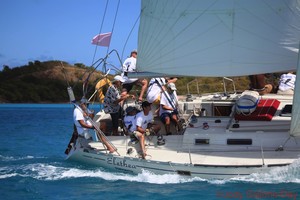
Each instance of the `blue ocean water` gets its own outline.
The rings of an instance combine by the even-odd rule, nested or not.
[[[137,175],[131,175],[107,171],[103,168],[88,166],[78,163],[65,161],[64,151],[72,133],[72,117],[73,107],[68,104],[0,104],[0,134],[1,138],[0,153],[0,189],[1,199],[114,199],[208,199],[216,200],[227,199],[300,199],[300,160],[287,167],[274,169],[270,173],[258,175],[257,174],[225,180],[208,180],[197,178],[181,177],[177,175],[155,175],[146,171]],[[94,105],[93,109],[97,110],[100,105]]]

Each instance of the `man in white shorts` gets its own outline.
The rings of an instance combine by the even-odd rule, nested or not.
[[[175,126],[179,129],[178,114],[177,108],[178,102],[178,100],[176,92],[176,87],[174,83],[169,83],[167,86],[167,91],[162,94],[161,96],[160,105],[160,109],[159,113],[161,121],[165,124],[165,128],[167,136],[168,135],[172,135],[172,133],[170,131],[170,126],[171,120],[175,122]]]

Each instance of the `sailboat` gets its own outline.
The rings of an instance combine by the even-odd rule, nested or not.
[[[158,142],[159,138],[150,135],[146,140],[147,157],[143,160],[139,155],[139,144],[133,143],[128,135],[106,137],[117,150],[115,154],[110,154],[99,141],[88,141],[84,144],[77,142],[67,155],[67,160],[73,160],[98,166],[111,170],[137,174],[145,170],[158,174],[177,174],[185,176],[222,179],[232,177],[249,175],[253,173],[265,173],[274,168],[287,166],[299,159],[300,151],[300,81],[296,81],[294,96],[273,94],[257,95],[251,112],[242,114],[237,112],[238,104],[245,97],[245,93],[229,92],[224,87],[225,91],[180,100],[179,106],[183,114],[184,122],[184,130],[175,135],[166,135],[162,133],[165,142],[161,146]],[[229,77],[289,71],[296,71],[300,75],[299,56],[300,28],[300,2],[296,0],[200,0],[171,0],[142,0],[138,42],[139,55],[137,61],[138,72],[131,75],[133,77],[178,77],[185,76],[208,77]],[[92,121],[98,133],[102,134],[99,126],[105,114],[100,112]]]

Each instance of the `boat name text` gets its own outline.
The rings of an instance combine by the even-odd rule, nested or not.
[[[126,159],[118,159],[114,157],[109,157],[111,158],[107,158],[107,163],[112,165],[124,167],[129,168],[136,168],[136,166],[131,164],[128,164]]]

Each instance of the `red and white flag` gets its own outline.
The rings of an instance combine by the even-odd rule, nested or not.
[[[105,46],[108,47],[110,45],[111,35],[113,33],[109,32],[107,33],[103,33],[99,34],[94,37],[93,36],[92,43],[93,44],[101,46]]]

